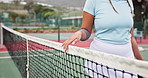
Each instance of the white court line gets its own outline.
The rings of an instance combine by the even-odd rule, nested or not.
[[[0,53],[8,53],[8,51],[3,51],[1,52]]]
[[[144,50],[148,50],[148,48],[144,48]]]
[[[16,58],[27,57],[27,55],[22,55],[24,56],[8,56],[0,57],[0,59],[4,59],[11,58]],[[43,56],[50,56],[55,55],[53,54],[42,54],[38,55],[30,55],[30,57],[34,57]],[[63,54],[54,54],[56,55],[61,55]]]
[[[0,59],[5,59],[12,58],[10,56],[6,56],[4,57],[0,57]]]

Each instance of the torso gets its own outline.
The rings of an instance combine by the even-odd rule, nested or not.
[[[112,0],[112,3],[115,8],[116,9],[118,13],[115,12],[112,7],[110,3],[109,4],[109,0],[96,0],[95,9],[95,16],[94,14],[95,18],[94,23],[96,31],[96,37],[101,40],[105,42],[116,44],[125,44],[129,42],[130,38],[130,31],[133,25],[133,20],[131,12],[131,9],[128,4],[126,0]]]

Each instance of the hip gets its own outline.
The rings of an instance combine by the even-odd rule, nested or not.
[[[134,56],[131,43],[129,40],[129,43],[120,45],[107,43],[102,41],[95,37],[90,46],[90,49],[93,50],[94,50],[107,53],[121,56],[130,58],[134,58]]]

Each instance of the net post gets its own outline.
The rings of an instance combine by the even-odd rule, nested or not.
[[[2,23],[0,23],[0,48],[3,48],[3,34]]]
[[[26,70],[27,72],[27,78],[29,78],[29,53],[28,48],[29,50],[28,43],[28,39],[26,39],[26,46],[27,58]]]
[[[58,22],[58,42],[60,42],[60,18],[57,18]]]

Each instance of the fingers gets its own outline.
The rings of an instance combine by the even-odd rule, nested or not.
[[[77,32],[72,36],[64,42],[63,42],[62,46],[63,46],[65,53],[68,49],[68,45],[72,44],[76,44],[79,40],[80,42],[82,32],[80,31]]]
[[[68,48],[68,45],[72,44],[76,44],[79,40],[80,42],[80,38],[74,36],[70,38],[64,42],[62,46],[63,46],[64,52],[67,52]]]
[[[71,43],[74,44],[75,44],[79,41],[81,40],[77,38]]]
[[[72,44],[76,44],[79,40],[78,38],[70,38],[64,42],[62,46],[63,46],[64,50],[64,52],[67,52],[68,48],[68,45]]]

